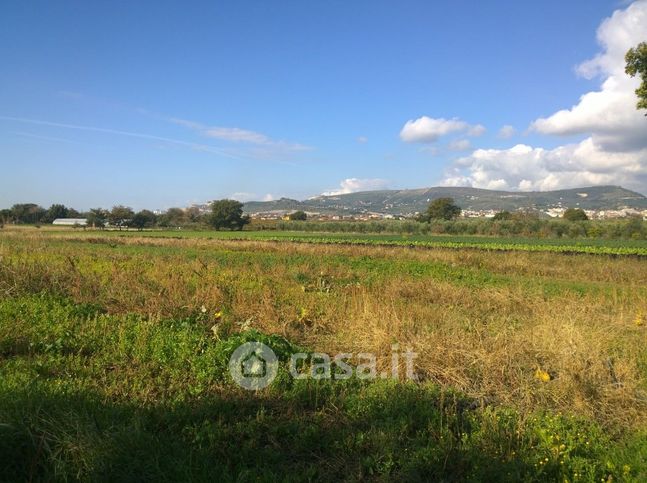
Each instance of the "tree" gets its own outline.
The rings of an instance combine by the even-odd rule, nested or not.
[[[60,218],[66,218],[70,217],[68,208],[61,204],[52,204],[48,210],[46,215],[43,220],[48,223],[52,223],[55,219]]]
[[[504,211],[497,212],[492,219],[495,221],[501,221],[510,220],[513,218],[512,213],[506,210],[502,210]]]
[[[174,207],[168,209],[165,213],[160,216],[158,221],[158,225],[166,227],[180,227],[187,223],[188,220],[185,211],[180,208]]]
[[[118,205],[113,207],[109,214],[108,219],[111,225],[118,226],[120,230],[124,226],[128,226],[129,221],[130,222],[134,215],[132,208],[121,205]]]
[[[584,221],[588,220],[588,217],[584,211],[580,208],[569,208],[564,211],[562,217],[569,221]]]
[[[433,220],[451,220],[457,218],[461,213],[462,209],[455,204],[453,198],[445,197],[447,198],[437,198],[430,203],[425,213],[421,214],[418,218],[419,221],[426,222]]]
[[[46,210],[40,206],[32,203],[28,203],[24,204],[15,204],[12,208],[12,216],[15,222],[29,224],[37,224],[42,221],[46,214]]]
[[[519,209],[512,213],[512,220],[528,223],[529,222],[536,222],[540,220],[540,214],[542,213],[537,210],[529,208],[525,208],[523,209]]]
[[[628,50],[625,56],[626,65],[625,72],[632,77],[637,75],[642,79],[640,86],[635,91],[638,98],[637,109],[647,109],[647,42],[642,42],[635,47]]]
[[[243,204],[235,200],[224,199],[222,200],[214,201],[211,206],[212,212],[210,219],[210,224],[217,230],[224,228],[234,230],[242,230],[243,226],[249,222],[249,216],[243,216]]]
[[[644,223],[640,216],[630,216],[627,221],[623,229],[623,235],[628,238],[635,239],[643,239],[647,231]]]
[[[4,227],[4,225],[10,222],[13,218],[13,214],[12,210],[8,209],[4,209],[0,210],[0,227]]]
[[[155,223],[157,218],[155,214],[148,210],[141,210],[133,216],[130,222],[130,226],[134,227],[141,231],[143,229],[152,227]]]
[[[195,223],[199,222],[202,215],[202,214],[199,208],[195,206],[191,206],[193,207],[189,207],[184,210],[184,214],[189,221],[193,223]]]
[[[289,219],[295,221],[303,221],[307,220],[307,214],[303,211],[299,210],[294,212],[289,215]]]
[[[85,216],[89,225],[96,228],[104,228],[110,214],[108,211],[101,208],[91,209]]]

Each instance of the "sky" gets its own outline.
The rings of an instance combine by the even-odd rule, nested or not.
[[[137,208],[161,209],[230,197],[243,201],[297,198],[383,188],[400,189],[443,185],[515,190],[544,190],[607,184],[620,185],[647,194],[647,117],[635,109],[637,80],[624,75],[625,50],[647,39],[647,0],[627,1],[403,1],[146,1],[130,2],[2,0],[0,10],[0,209],[17,203],[62,204],[81,209],[125,204]]]

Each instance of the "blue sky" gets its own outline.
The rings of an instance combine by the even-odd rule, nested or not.
[[[596,41],[596,28],[617,9],[643,26],[645,1],[631,5],[614,1],[483,1],[205,2],[165,2],[25,1],[5,0],[0,6],[0,162],[4,180],[0,194],[0,208],[19,202],[64,203],[81,209],[122,203],[138,208],[164,208],[231,196],[244,200],[286,196],[300,199],[321,193],[383,187],[408,188],[447,184],[513,189],[545,189],[612,182],[643,190],[644,146],[637,146],[634,157],[616,161],[625,167],[638,164],[639,173],[628,168],[621,178],[616,167],[580,166],[578,150],[593,149],[595,156],[615,156],[611,141],[601,136],[610,129],[581,122],[579,101],[584,93],[602,91],[602,82],[615,74],[612,68],[600,67],[594,75],[583,75],[577,66],[597,55],[614,55],[610,46]],[[622,37],[623,18],[611,21],[614,39]],[[564,147],[572,150],[553,174],[551,169]],[[571,117],[564,122],[553,114],[572,107]],[[523,169],[539,156],[542,164]]]

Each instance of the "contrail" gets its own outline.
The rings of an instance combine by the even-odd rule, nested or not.
[[[105,133],[125,136],[166,142],[189,147],[193,149],[214,153],[234,159],[242,159],[242,158],[220,149],[207,145],[188,142],[175,139],[146,134],[117,130],[112,129],[61,123],[39,120],[4,116],[0,116],[0,120],[12,121],[40,125],[80,130]]]

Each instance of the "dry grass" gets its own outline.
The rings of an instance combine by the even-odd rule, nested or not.
[[[308,245],[246,241],[89,237],[85,235],[31,234],[15,232],[0,236],[0,295],[51,289],[79,301],[96,303],[113,313],[149,313],[153,318],[190,316],[205,307],[210,315],[222,310],[223,318],[209,322],[228,332],[249,326],[271,333],[279,333],[300,344],[326,352],[372,352],[381,356],[380,365],[387,367],[394,342],[419,352],[415,369],[421,378],[463,391],[487,404],[507,404],[528,413],[538,409],[575,411],[612,428],[647,428],[647,320],[640,324],[647,311],[647,259],[544,253],[501,253],[472,250],[424,250],[382,247]],[[552,376],[550,381],[540,381],[534,376],[538,367]]]

